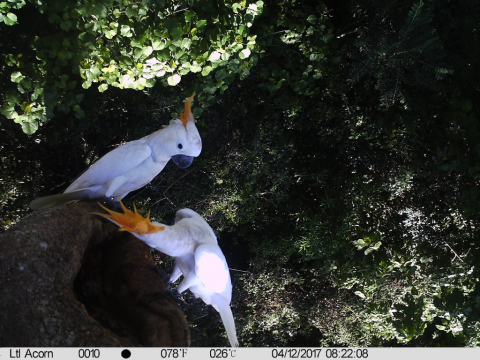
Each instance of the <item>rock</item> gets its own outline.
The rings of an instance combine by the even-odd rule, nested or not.
[[[0,346],[11,347],[74,346],[78,347],[135,346],[189,346],[190,336],[185,316],[172,297],[166,296],[152,303],[149,295],[162,292],[166,289],[162,278],[145,264],[154,264],[149,247],[128,233],[118,231],[118,227],[90,213],[102,211],[97,204],[78,203],[39,210],[27,216],[19,223],[0,235]]]

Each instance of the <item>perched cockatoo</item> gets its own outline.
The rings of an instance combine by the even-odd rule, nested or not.
[[[140,188],[147,184],[162,171],[170,159],[181,168],[186,168],[191,165],[193,158],[199,156],[202,149],[202,142],[198,131],[195,125],[191,107],[192,95],[185,104],[185,110],[181,112],[180,119],[171,120],[170,124],[155,132],[140,139],[123,144],[105,155],[91,166],[88,170],[79,177],[61,194],[37,198],[30,203],[31,209],[37,209],[49,206],[65,204],[74,200],[104,198],[116,200],[124,197],[130,192]]]
[[[110,214],[94,213],[106,218],[119,226],[121,231],[128,231],[151,247],[175,258],[175,267],[170,278],[170,283],[175,281],[183,274],[183,279],[176,289],[180,294],[189,288],[196,297],[200,297],[206,304],[210,304],[219,312],[232,347],[238,346],[234,318],[230,306],[232,291],[232,287],[229,269],[224,256],[217,242],[217,238],[208,223],[197,213],[190,209],[184,209],[177,211],[174,225],[170,226],[150,221],[150,212],[145,219],[138,213],[134,205],[135,212],[129,211],[120,200],[124,213],[115,212],[101,205]]]

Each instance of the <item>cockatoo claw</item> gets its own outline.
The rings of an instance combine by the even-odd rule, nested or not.
[[[177,289],[170,290],[171,285],[170,278],[163,270],[156,266],[148,263],[145,263],[147,267],[153,270],[162,277],[166,287],[166,290],[156,294],[152,294],[148,295],[150,299],[149,303],[164,298],[165,296],[169,296],[175,300],[184,313],[187,307],[184,301],[179,298],[180,294]]]

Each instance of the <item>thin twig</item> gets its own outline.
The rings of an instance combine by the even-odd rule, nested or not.
[[[462,262],[464,262],[461,258],[453,249],[446,241],[445,243],[448,247],[455,255],[455,256],[452,260],[452,264],[455,259],[455,258],[459,257],[457,258]]]
[[[252,272],[240,270],[231,268],[229,268],[229,270],[241,272],[248,273],[250,274]]]

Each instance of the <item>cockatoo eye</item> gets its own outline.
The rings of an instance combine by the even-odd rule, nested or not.
[[[179,144],[178,142],[177,147],[179,150],[183,149],[183,146],[180,142]]]

